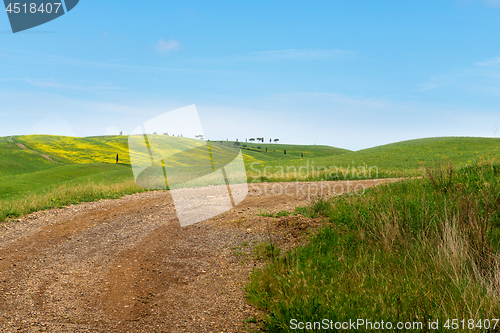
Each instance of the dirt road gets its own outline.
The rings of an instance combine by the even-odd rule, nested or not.
[[[27,148],[24,144],[18,143],[13,141],[13,136],[11,136],[7,138],[7,141],[11,143],[15,143],[18,147],[24,150],[30,151],[38,154],[47,160],[53,163],[58,164],[62,164],[62,163],[54,161],[51,157],[47,155]]]
[[[245,281],[253,268],[264,263],[252,259],[250,253],[253,245],[266,239],[266,227],[269,221],[274,227],[287,225],[288,220],[300,221],[299,225],[316,222],[302,217],[289,216],[276,219],[257,215],[261,211],[279,211],[307,204],[307,191],[278,191],[291,183],[275,183],[273,188],[268,185],[256,185],[245,200],[235,208],[215,218],[182,228],[179,225],[169,191],[150,192],[132,195],[116,200],[105,200],[34,213],[17,221],[0,224],[0,332],[239,332],[245,330],[243,319],[255,316],[256,310],[246,304],[243,289]],[[395,179],[342,182],[324,182],[330,185],[329,193],[357,185],[368,187]]]

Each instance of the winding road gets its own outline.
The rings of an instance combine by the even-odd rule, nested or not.
[[[44,158],[53,163],[58,164],[62,164],[64,163],[57,162],[52,159],[52,158],[45,154],[43,154],[41,153],[28,148],[23,144],[19,143],[13,141],[13,137],[15,136],[11,136],[7,138],[7,140],[8,142],[13,143],[20,147],[21,149],[29,151],[36,153],[40,155]]]
[[[290,210],[310,203],[309,193],[318,193],[321,188],[324,196],[334,195],[348,189],[364,188],[398,180],[377,180],[346,181],[311,183],[277,183],[251,184],[248,197],[236,207],[214,218],[185,227],[180,228],[170,191],[156,191],[130,195],[119,199],[80,204],[31,214],[16,221],[0,224],[0,332],[239,332],[246,331],[244,319],[257,316],[257,310],[247,304],[244,293],[244,286],[252,270],[265,264],[254,256],[252,248],[272,235],[279,246],[288,247],[302,241],[300,235],[302,231],[323,223],[321,219],[312,220],[301,216],[287,216],[276,218],[261,216],[263,212]]]

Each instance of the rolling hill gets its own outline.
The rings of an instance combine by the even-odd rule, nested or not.
[[[229,160],[232,155],[227,152],[239,147],[243,155],[249,181],[261,181],[324,180],[411,176],[419,175],[423,166],[450,162],[457,166],[469,164],[481,159],[493,159],[499,156],[500,138],[455,137],[441,137],[403,141],[356,151],[320,145],[292,145],[268,143],[238,143],[230,141],[210,141],[213,152]],[[14,142],[20,143],[37,152],[25,150],[8,141],[6,137],[0,138],[0,201],[24,200],[29,195],[48,195],[62,186],[73,188],[95,184],[101,186],[101,193],[108,187],[126,184],[126,193],[142,190],[134,184],[130,160],[127,136],[86,137],[82,138],[44,135],[14,136]],[[168,152],[171,159],[178,158],[171,152],[181,152],[193,148],[197,141],[185,138],[165,137],[158,135],[154,141]],[[86,200],[96,200],[101,194],[85,196]],[[57,164],[49,161],[36,152],[50,156]],[[369,174],[360,172],[372,167],[377,171]],[[182,160],[177,160],[178,164],[182,166]],[[119,163],[115,162],[118,153]],[[76,197],[73,201],[81,200]]]

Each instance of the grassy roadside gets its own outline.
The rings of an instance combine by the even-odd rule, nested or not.
[[[90,180],[86,182],[69,182],[56,186],[52,186],[41,191],[31,193],[29,192],[24,195],[15,198],[0,201],[0,222],[6,219],[19,217],[37,211],[74,204],[85,202],[97,201],[101,199],[113,199],[122,197],[125,195],[147,191],[138,187],[133,180],[127,180],[117,183],[97,183]]]
[[[411,177],[420,175],[422,168],[444,161],[448,161],[459,167],[475,163],[483,159],[492,159],[500,155],[500,138],[448,137],[437,137],[403,141],[356,151],[339,151],[321,156],[317,155],[312,158],[302,158],[298,157],[288,158],[281,154],[270,159],[274,154],[268,154],[261,152],[253,152],[255,161],[246,164],[249,178],[257,179],[261,178],[266,181],[292,181],[296,180],[307,181],[363,179],[374,178]],[[259,163],[251,164],[256,161],[263,161]]]
[[[35,151],[48,155],[54,160],[63,164],[55,164],[43,158],[37,153],[21,149],[14,143],[8,142],[7,137],[0,138],[0,221],[9,218],[15,218],[36,211],[73,203],[98,200],[102,198],[112,198],[143,191],[145,191],[134,184],[128,148],[129,138],[125,136],[97,137],[82,138],[44,135],[31,135],[27,136],[16,136],[12,139]],[[276,149],[288,149],[288,156],[283,158],[278,154],[266,154],[255,150],[243,150],[246,162],[278,160],[285,165],[302,151],[311,156],[322,156],[326,154],[341,153],[345,150],[324,146],[279,145],[272,146]],[[184,138],[157,136],[156,139],[165,144],[169,151],[183,149],[193,144],[192,140]],[[212,145],[212,150],[223,155],[226,142],[219,147],[218,142]],[[119,154],[119,164],[115,163],[116,154]],[[234,147],[234,143],[228,142],[228,148]]]
[[[15,218],[32,212],[81,202],[94,201],[104,198],[117,198],[124,195],[144,191],[134,183],[130,165],[118,163],[76,163],[55,154],[49,154],[53,159],[64,164],[56,164],[49,161],[34,152],[21,149],[14,143],[8,142],[7,137],[2,137],[0,141],[0,222],[10,218]],[[35,139],[39,136],[30,136],[28,137],[14,137],[14,142],[27,143],[30,149],[39,147],[31,147],[31,143],[22,139]],[[41,136],[40,143],[65,137]],[[85,150],[81,150],[80,154],[85,154]],[[69,149],[70,153],[74,154],[73,150]],[[78,147],[83,148],[79,142]]]
[[[132,172],[129,166],[116,164],[96,163],[90,164],[79,164],[65,165],[50,169],[15,175],[0,177],[0,200],[8,200],[23,196],[29,193],[42,193],[48,189],[65,184],[77,185],[84,183],[93,182],[97,184],[113,184],[133,180]]]
[[[395,143],[354,152],[339,148],[316,145],[289,145],[269,143],[239,143],[245,162],[248,182],[347,180],[375,178],[408,177],[419,175],[425,164],[447,159],[457,165],[472,164],[483,156],[495,156],[499,153],[500,140],[495,138],[428,138]],[[139,187],[130,186],[132,175],[128,150],[128,137],[124,136],[79,138],[43,135],[15,136],[13,141],[23,143],[29,148],[48,155],[64,165],[51,163],[36,153],[20,149],[16,144],[8,142],[6,137],[0,138],[0,220],[6,217],[16,217],[38,207],[51,208],[59,203],[49,204],[44,197],[49,193],[58,189],[63,193],[70,187],[87,188],[111,186],[128,188],[123,193],[140,191]],[[173,138],[158,136],[159,142],[167,139],[170,148],[188,147],[193,142],[186,138]],[[214,151],[220,148],[221,157],[225,148],[235,148],[235,141],[212,142]],[[17,205],[25,207],[26,198],[34,202],[40,201],[45,204],[33,204],[32,208],[12,208]],[[69,200],[81,197],[99,199],[98,195],[91,193],[87,196],[82,193]],[[119,154],[119,163],[115,164],[116,154]]]
[[[308,245],[289,251],[263,269],[254,271],[246,289],[249,302],[266,311],[265,325],[268,332],[299,331],[290,329],[291,319],[307,322],[320,321],[325,318],[341,322],[362,318],[374,322],[422,322],[424,330],[429,321],[439,320],[441,331],[446,331],[446,319],[465,319],[465,326],[471,318],[476,326],[480,320],[498,318],[500,301],[500,165],[484,161],[455,171],[451,165],[437,169],[428,169],[425,177],[369,189],[364,196],[341,196],[328,201],[318,200],[305,210],[306,214],[323,215],[330,223],[310,237]],[[482,322],[474,329],[478,331],[485,330]]]
[[[21,149],[14,143],[7,142],[8,137],[0,137],[0,177],[9,176],[37,171],[52,169],[58,167],[55,164],[43,158],[37,153]]]
[[[310,181],[399,177],[409,177],[418,175],[423,166],[447,160],[458,166],[474,163],[482,157],[488,159],[500,155],[500,138],[454,137],[436,137],[403,141],[356,151],[320,145],[292,145],[269,143],[255,143],[224,141],[211,141],[212,145],[230,148],[238,147],[243,154],[247,171],[248,181]],[[27,147],[47,154],[57,160],[67,163],[113,163],[117,153],[121,163],[129,164],[128,136],[95,137],[79,138],[43,135],[17,136],[14,140],[24,143]],[[175,150],[177,145],[187,147],[191,145],[193,140],[158,135],[154,137],[170,150]]]

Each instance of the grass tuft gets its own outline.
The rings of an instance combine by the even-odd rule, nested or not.
[[[0,221],[10,218],[16,218],[36,211],[65,206],[71,204],[77,204],[83,202],[97,201],[101,199],[111,199],[123,197],[125,195],[145,191],[137,186],[134,181],[125,181],[121,183],[111,184],[98,184],[90,181],[86,183],[64,184],[56,187],[52,187],[40,193],[30,193],[13,199],[0,201]]]
[[[363,318],[367,320],[399,322],[403,321],[422,322],[425,330],[429,321],[438,320],[442,331],[447,318],[472,319],[496,318],[500,308],[500,165],[486,161],[456,169],[448,165],[428,170],[425,177],[372,188],[363,197],[343,195],[330,200],[316,199],[305,211],[310,216],[326,216],[331,223],[310,236],[308,244],[291,250],[252,273],[246,289],[248,301],[266,312],[265,325],[269,332],[293,331],[290,327],[291,318],[306,322],[320,321],[325,318],[340,322]]]

